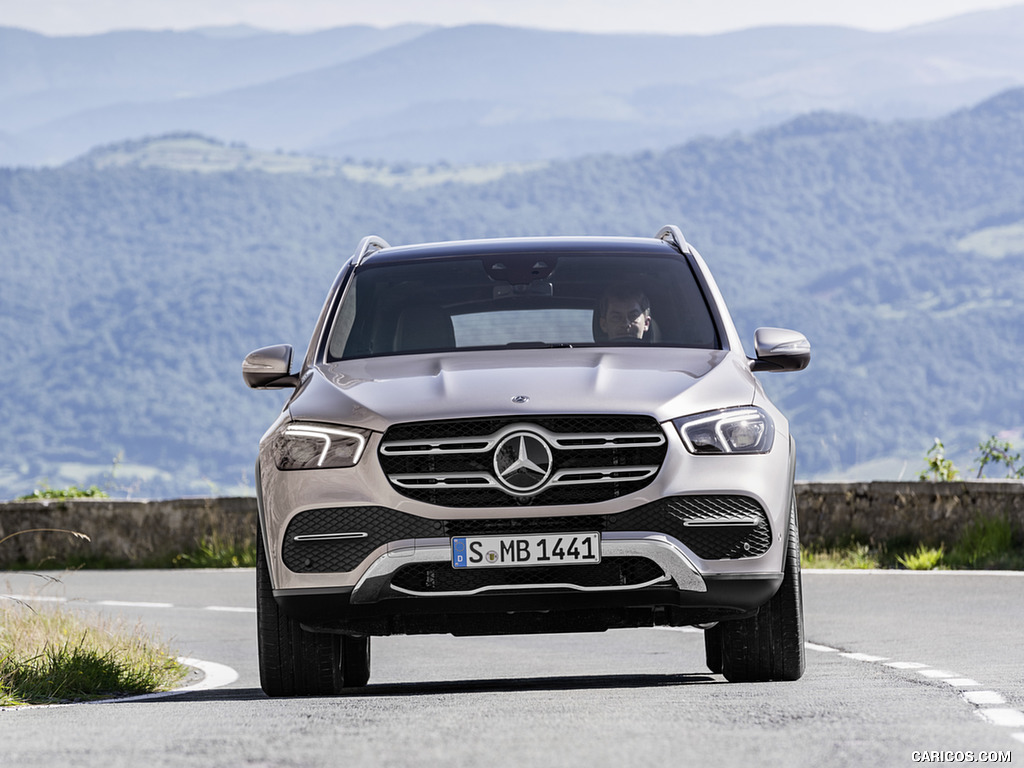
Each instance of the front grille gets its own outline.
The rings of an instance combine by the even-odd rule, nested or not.
[[[459,592],[506,586],[513,588],[526,586],[568,584],[584,588],[619,587],[637,586],[664,578],[663,570],[651,560],[635,557],[613,557],[604,559],[600,564],[570,566],[455,569],[436,563],[407,565],[398,570],[391,582],[393,586],[419,593]]]
[[[378,454],[382,468],[395,490],[409,498],[436,505],[460,508],[529,505],[533,506],[596,503],[637,491],[650,483],[659,471],[667,450],[667,441],[658,421],[646,416],[586,416],[510,417],[402,424],[391,427],[383,437]],[[547,456],[541,447],[537,456],[530,456],[532,467],[516,480],[513,466],[506,474],[496,467],[503,445],[506,455],[517,451],[514,441],[510,448],[505,440],[513,441],[521,434],[546,446]],[[537,484],[530,483],[525,474],[536,470]]]
[[[283,563],[292,571],[302,573],[353,571],[375,548],[392,541],[417,538],[446,538],[471,535],[513,535],[530,533],[640,531],[666,534],[679,540],[701,558],[706,560],[747,558],[763,555],[771,545],[771,532],[766,513],[757,502],[748,497],[729,495],[697,495],[669,497],[616,514],[554,517],[448,520],[434,521],[382,507],[345,507],[309,510],[296,515],[287,527],[283,548]]]

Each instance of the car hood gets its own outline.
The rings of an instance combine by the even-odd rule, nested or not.
[[[521,414],[604,413],[645,413],[663,422],[682,415],[752,402],[756,385],[744,356],[724,351],[662,348],[613,350],[549,349],[482,351],[370,358],[313,366],[289,405],[292,419],[338,423],[382,431],[392,424],[411,421]]]

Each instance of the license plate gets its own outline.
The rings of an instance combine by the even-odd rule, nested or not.
[[[451,538],[453,568],[568,565],[600,563],[600,533],[569,533],[565,534],[536,534],[512,536],[472,536]]]

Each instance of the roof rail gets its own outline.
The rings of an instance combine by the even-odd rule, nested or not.
[[[683,235],[679,227],[674,225],[668,225],[661,228],[656,236],[657,239],[666,241],[671,244],[682,253],[687,253],[693,250]]]
[[[369,235],[361,239],[358,245],[355,254],[354,266],[358,266],[366,257],[384,248],[390,247],[388,243],[381,237],[374,235]]]

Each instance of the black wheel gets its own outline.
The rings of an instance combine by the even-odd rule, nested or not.
[[[800,549],[795,497],[791,505],[791,517],[782,584],[776,594],[752,618],[718,624],[721,629],[721,673],[731,682],[792,681],[802,677],[805,666],[801,576],[800,571]]]
[[[261,688],[270,697],[332,695],[338,693],[344,685],[343,654],[343,641],[341,635],[309,632],[302,629],[299,623],[280,610],[274,598],[261,533],[258,529],[256,569],[258,648]]]
[[[718,674],[722,673],[722,634],[721,625],[717,625],[704,629],[704,636],[706,664],[711,672]]]
[[[369,679],[371,670],[371,659],[370,654],[371,642],[369,636],[354,637],[345,635],[342,639],[343,677],[345,687],[361,687],[366,685]]]

